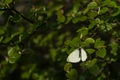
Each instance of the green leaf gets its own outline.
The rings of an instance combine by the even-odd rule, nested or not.
[[[55,61],[56,59],[57,53],[56,55],[57,51],[56,49],[51,49],[50,52],[51,54],[50,55],[52,59],[52,61]]]
[[[98,12],[96,11],[90,11],[88,15],[91,19],[94,19],[98,14]]]
[[[4,37],[2,35],[0,38],[0,41],[1,43]]]
[[[105,31],[104,32],[112,30],[113,25],[112,27],[111,23],[106,23],[100,26],[101,30]]]
[[[87,7],[83,12],[84,15],[88,13],[89,11],[89,9]]]
[[[99,39],[96,39],[94,47],[98,49],[104,47],[106,46],[104,46],[105,42],[106,41],[103,41],[98,38]]]
[[[78,32],[83,36],[87,35],[88,33],[88,28],[84,27],[81,28],[76,31]]]
[[[57,19],[59,23],[61,23],[65,21],[65,17],[62,15],[58,15]]]
[[[76,23],[80,21],[84,21],[88,19],[87,18],[86,16],[77,16],[73,18],[72,21],[74,23]]]
[[[75,47],[75,48],[79,47],[79,45],[80,39],[77,37],[75,37],[75,39],[74,37],[70,43],[70,47]]]
[[[85,16],[80,16],[79,19],[79,21],[83,21],[87,20],[87,17]]]
[[[57,13],[57,20],[60,24],[61,23],[65,21],[65,16],[63,15],[63,11],[61,10],[60,9]]]
[[[66,74],[67,77],[71,80],[77,80],[78,76],[77,70],[75,69],[71,69],[69,73]]]
[[[98,61],[95,59],[91,60],[90,59],[87,63],[86,61],[86,67],[89,68],[93,67],[96,63]]]
[[[103,7],[100,11],[100,14],[104,14],[104,13],[108,12],[109,9],[107,7]]]
[[[12,38],[8,36],[7,36],[3,39],[3,43],[9,43],[7,42],[11,41]]]
[[[92,54],[96,51],[93,49],[86,49],[86,50],[88,54]]]
[[[8,60],[8,62],[12,64],[16,62],[16,57],[9,57]]]
[[[112,29],[112,27],[110,23],[106,23],[106,28],[105,26],[106,30],[107,31],[108,31]]]
[[[96,18],[96,19],[90,22],[89,29],[91,29],[95,27],[93,26],[100,24],[101,22],[99,18]]]
[[[72,68],[72,64],[70,63],[66,63],[64,67],[64,72],[65,70],[68,74],[69,72]]]
[[[97,52],[96,50],[96,55],[101,58],[104,58],[106,56],[106,52],[107,52],[105,48],[103,48],[99,49]]]
[[[111,47],[111,52],[110,50],[111,54],[112,54],[116,56],[117,54],[118,48],[118,44],[116,42],[112,42],[109,46]]]
[[[117,7],[117,5],[115,1],[107,0],[106,0],[102,2],[102,6],[115,7],[113,8]]]
[[[70,16],[68,16],[65,24],[68,24],[72,19],[72,17]]]
[[[120,13],[120,7],[118,7],[118,10],[112,14],[113,17],[118,16]]]
[[[12,47],[8,49],[8,54],[7,52],[8,56],[8,61],[11,63],[15,63],[19,58],[21,54],[20,49],[18,46],[14,46],[16,47]]]
[[[96,9],[97,7],[97,3],[95,2],[90,2],[87,6],[87,8],[92,9]]]
[[[88,38],[84,41],[89,44],[94,43],[95,43],[95,40],[92,38]]]

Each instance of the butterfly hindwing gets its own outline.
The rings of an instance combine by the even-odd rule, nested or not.
[[[80,53],[79,49],[80,48],[76,49],[72,52],[71,52],[67,58],[67,61],[72,63],[76,63],[80,61],[80,55],[79,57]]]
[[[81,49],[81,59],[82,61],[86,61],[87,57],[87,55],[86,51],[82,48]]]

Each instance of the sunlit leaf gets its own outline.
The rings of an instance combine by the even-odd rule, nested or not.
[[[100,10],[100,14],[103,14],[109,11],[110,10],[106,7],[104,7]]]
[[[84,41],[89,44],[90,43],[95,43],[95,40],[92,38],[88,38]]]
[[[19,58],[21,54],[20,49],[18,46],[13,47],[9,48],[7,55],[8,53],[8,61],[11,63],[15,63]]]
[[[102,6],[114,7],[118,6],[116,4],[116,2],[110,0],[106,0],[102,2]]]
[[[84,36],[88,34],[88,28],[84,27],[81,28],[76,31],[78,32],[82,35]]]
[[[97,3],[95,2],[91,2],[86,6],[90,9],[94,9],[97,8]]]

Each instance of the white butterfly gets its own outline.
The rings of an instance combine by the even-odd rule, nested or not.
[[[80,49],[78,48],[76,49],[72,52],[70,54],[67,58],[67,62],[76,63],[80,62],[80,59],[82,61],[86,61],[87,57],[87,54],[83,48]],[[80,52],[80,50],[81,50],[81,51]]]

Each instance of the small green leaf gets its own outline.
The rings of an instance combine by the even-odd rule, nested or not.
[[[4,37],[2,35],[0,38],[0,43],[2,41]]]
[[[71,69],[69,73],[66,74],[67,78],[69,78],[71,80],[77,80],[78,76],[77,70],[75,69]]]
[[[20,50],[18,46],[13,47],[9,48],[7,55],[8,53],[8,61],[11,63],[15,63],[17,61],[21,54]]]
[[[6,36],[3,41],[3,43],[8,43],[12,38],[8,36]]]
[[[96,50],[96,55],[101,58],[104,58],[106,55],[106,49],[104,48],[99,49],[97,52]]]
[[[9,57],[8,60],[10,64],[11,62],[11,64],[16,62],[16,57]]]
[[[102,6],[115,7],[113,8],[117,7],[117,5],[115,1],[107,0],[106,0],[102,2]]]
[[[87,20],[87,17],[85,16],[81,16],[79,17],[80,19],[78,20],[83,21]]]
[[[88,54],[92,54],[96,51],[93,49],[86,49],[86,50]]]
[[[98,13],[97,11],[90,11],[88,15],[91,19],[95,19],[93,18],[96,17]]]
[[[111,49],[110,53],[111,51],[111,55],[112,54],[116,56],[117,54],[118,48],[118,44],[114,42],[113,41],[110,45]]]
[[[88,38],[84,41],[89,44],[91,43],[95,43],[95,40],[92,38]]]
[[[59,15],[57,20],[58,20],[59,23],[61,23],[65,21],[65,17],[63,15]]]
[[[91,29],[96,25],[100,24],[101,22],[99,18],[96,18],[96,19],[90,22],[89,29]]]
[[[78,21],[83,21],[87,20],[87,17],[85,16],[77,16],[73,18],[72,22],[75,23],[80,22]]]
[[[98,49],[102,47],[106,47],[104,46],[105,42],[106,41],[103,41],[98,38],[98,40],[97,38],[94,46],[94,47]]]
[[[111,24],[107,23],[106,24],[106,31],[108,31],[112,29],[112,28]]]
[[[75,48],[79,46],[80,39],[78,37],[74,37],[76,38],[73,38],[70,44],[70,47],[75,47]]]
[[[83,36],[87,35],[88,33],[88,28],[84,27],[81,28],[76,31],[78,32]]]
[[[98,8],[97,7],[97,3],[95,2],[90,2],[87,6],[87,8],[92,9]]]
[[[118,7],[118,10],[112,14],[113,17],[118,16],[120,13],[120,7]]]
[[[91,60],[90,59],[87,63],[86,61],[86,67],[89,68],[93,67],[96,63],[98,61],[95,59]]]
[[[50,52],[51,54],[50,55],[53,62],[54,60],[55,62],[56,58],[57,53],[56,55],[57,51],[56,49],[51,49]]]
[[[65,16],[63,15],[63,11],[61,10],[60,9],[57,13],[57,20],[60,24],[61,23],[65,21]]]
[[[68,16],[65,24],[68,24],[72,19],[72,17]]]
[[[64,67],[64,71],[66,71],[68,73],[72,68],[72,64],[70,63],[66,63]]]
[[[104,14],[104,13],[108,12],[109,9],[107,7],[103,7],[100,11],[100,14]]]
[[[83,12],[84,15],[88,13],[89,11],[89,9],[87,7]]]

